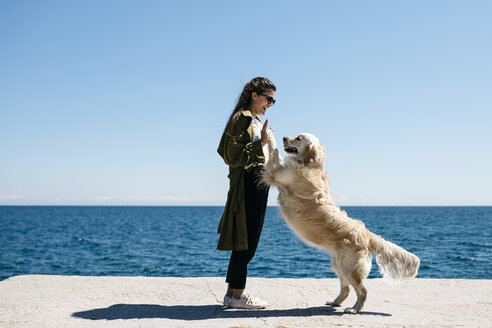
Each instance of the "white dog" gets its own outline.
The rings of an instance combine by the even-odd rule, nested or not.
[[[367,278],[371,268],[371,253],[375,253],[377,262],[384,277],[390,278],[396,281],[416,277],[420,263],[419,258],[396,245],[369,231],[361,221],[352,219],[343,211],[333,203],[329,189],[329,185],[323,165],[326,157],[324,148],[313,134],[303,133],[293,138],[283,137],[285,151],[289,154],[284,160],[280,157],[273,134],[270,130],[268,148],[269,160],[265,165],[263,179],[266,184],[276,186],[279,191],[279,205],[285,220],[295,233],[308,244],[325,250],[331,255],[333,268],[340,279],[341,289],[335,300],[325,303],[334,306],[339,306],[345,300],[349,293],[351,284],[357,295],[357,301],[353,307],[344,309],[346,313],[358,313],[363,306],[367,296],[367,292],[363,284],[363,279]]]

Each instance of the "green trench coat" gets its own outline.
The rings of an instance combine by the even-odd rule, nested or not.
[[[232,130],[228,124],[223,134],[217,151],[224,161],[229,167],[229,172],[230,186],[224,211],[217,230],[220,235],[217,247],[218,250],[244,250],[248,249],[244,188],[244,171],[246,166],[248,172],[257,169],[259,164],[265,162],[261,141],[252,142],[253,132],[252,115],[249,110],[244,110],[239,117],[237,122]]]

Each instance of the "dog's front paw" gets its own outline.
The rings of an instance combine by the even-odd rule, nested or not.
[[[344,311],[344,313],[349,314],[356,314],[359,312],[356,309],[352,308],[346,308]]]
[[[276,149],[277,147],[277,146],[274,134],[272,130],[267,130],[268,139],[268,143],[269,145],[272,149]]]
[[[280,157],[278,150],[279,149],[274,149],[272,153],[272,154],[271,158],[274,165],[276,166],[280,165],[281,160]]]

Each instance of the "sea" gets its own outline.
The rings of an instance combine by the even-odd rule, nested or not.
[[[217,229],[224,207],[116,206],[0,206],[0,281],[13,276],[31,274],[109,276],[190,277],[206,276],[225,277],[231,251],[220,251],[216,249],[218,238]],[[342,207],[350,217],[362,220],[371,231],[417,255],[421,260],[419,278],[460,279],[492,279],[492,207]],[[337,276],[330,267],[330,257],[326,252],[304,244],[287,226],[277,207],[268,207],[263,230],[256,255],[248,266],[248,277],[300,278],[332,278]],[[369,278],[381,277],[374,259]]]

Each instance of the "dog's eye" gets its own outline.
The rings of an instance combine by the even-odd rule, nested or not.
[[[301,140],[301,137],[299,136],[295,139],[299,141]]]

